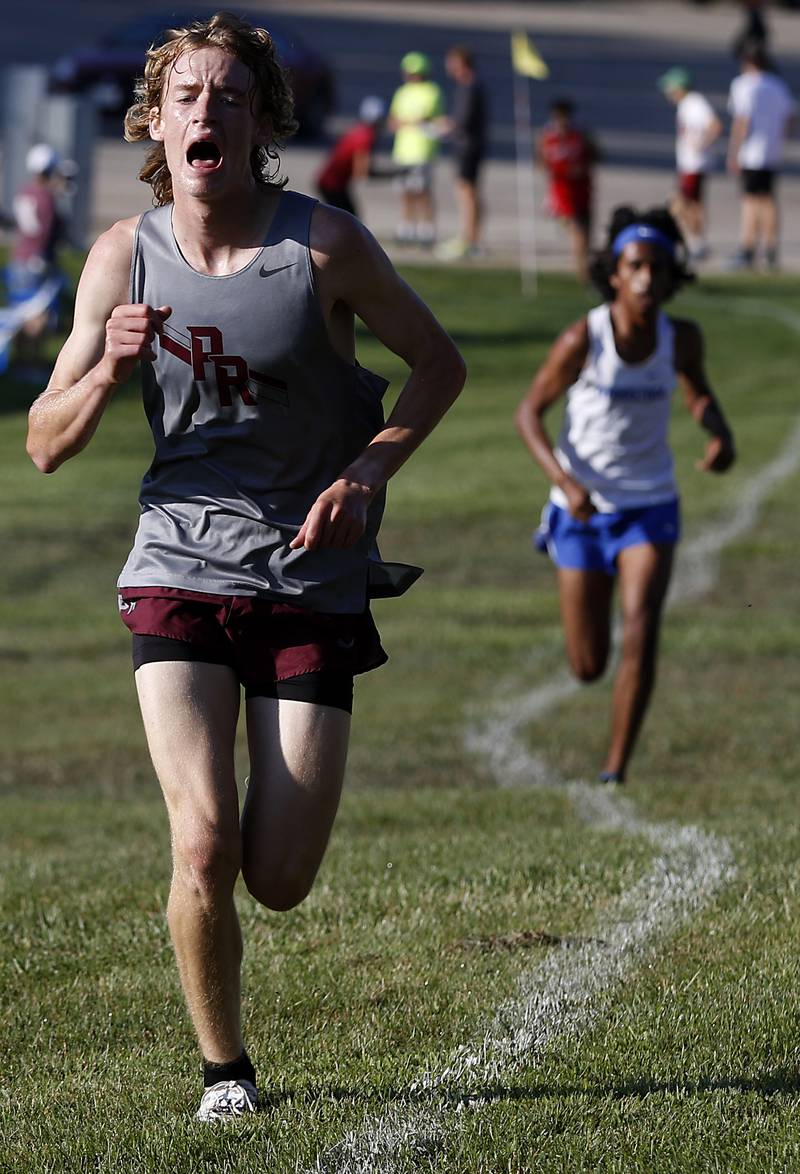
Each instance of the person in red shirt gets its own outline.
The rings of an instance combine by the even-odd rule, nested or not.
[[[574,103],[568,99],[559,99],[550,105],[550,120],[541,133],[537,143],[537,159],[548,175],[548,206],[551,214],[567,223],[570,232],[575,266],[579,278],[584,282],[588,281],[588,255],[591,231],[593,196],[593,168],[599,157],[597,147],[589,135],[574,124]]]
[[[371,158],[386,112],[386,105],[380,97],[371,96],[363,99],[359,109],[359,122],[338,140],[317,177],[317,187],[323,201],[332,206],[340,208],[354,215],[359,215],[352,196],[351,185],[352,181],[366,178],[371,172]]]

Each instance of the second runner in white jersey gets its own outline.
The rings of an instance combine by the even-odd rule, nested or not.
[[[709,434],[698,470],[724,473],[736,457],[731,432],[705,374],[703,333],[697,322],[666,316],[663,306],[692,275],[686,267],[687,248],[673,217],[665,208],[642,213],[623,205],[614,211],[605,248],[592,262],[591,275],[605,303],[566,328],[555,341],[517,411],[516,421],[524,443],[554,488],[534,545],[541,550],[540,537],[555,566],[567,656],[575,676],[584,683],[598,679],[606,669],[612,647],[613,599],[617,582],[622,624],[619,666],[614,682],[610,739],[598,782],[623,783],[655,682],[659,631],[679,533],[678,496],[668,438],[672,393],[677,384],[690,415]],[[566,396],[563,428],[555,446],[543,421],[547,411]]]
[[[577,381],[568,389],[563,427],[554,451],[560,466],[589,491],[594,508],[603,513],[670,501],[678,496],[668,435],[672,393],[676,385],[674,325],[663,311],[658,314],[655,350],[643,363],[628,363],[621,359],[616,348],[609,303],[594,308],[587,316],[589,343],[587,359]],[[561,508],[569,508],[565,493],[554,485],[549,498]]]

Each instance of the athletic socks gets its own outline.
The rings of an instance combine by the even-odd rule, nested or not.
[[[435,228],[433,222],[421,221],[416,224],[416,242],[424,247],[431,247],[435,242]]]
[[[394,233],[394,241],[399,244],[418,244],[426,247],[431,246],[435,243],[435,227],[430,221],[416,222],[400,221],[397,226]]]
[[[741,247],[732,259],[729,267],[734,270],[749,269],[753,267],[754,261],[754,250],[751,248]]]
[[[256,1074],[250,1059],[245,1049],[237,1059],[230,1062],[219,1064],[203,1060],[203,1076],[204,1088],[208,1088],[222,1081],[238,1081],[245,1080],[256,1087]]]

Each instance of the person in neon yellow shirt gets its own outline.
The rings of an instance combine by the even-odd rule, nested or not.
[[[400,62],[405,82],[395,92],[389,111],[389,128],[395,132],[392,159],[399,172],[398,183],[401,193],[401,219],[396,231],[397,241],[432,245],[435,239],[434,208],[432,195],[433,163],[439,151],[439,138],[445,130],[443,93],[438,84],[430,79],[431,66],[426,54],[410,51]]]

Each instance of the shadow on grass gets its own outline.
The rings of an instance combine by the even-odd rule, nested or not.
[[[607,1088],[603,1092],[620,1098],[625,1097],[648,1096],[654,1093],[672,1093],[680,1095],[698,1095],[723,1091],[750,1093],[755,1093],[766,1096],[782,1093],[792,1095],[800,1093],[800,1075],[796,1071],[780,1069],[773,1073],[767,1073],[754,1078],[732,1076],[727,1078],[707,1079],[691,1082],[676,1081],[672,1082],[638,1081]]]
[[[320,1101],[351,1102],[374,1108],[392,1106],[426,1104],[437,1098],[450,1106],[490,1104],[506,1101],[528,1101],[579,1096],[596,1099],[610,1098],[619,1099],[645,1097],[660,1093],[684,1097],[725,1092],[754,1093],[761,1096],[787,1095],[794,1096],[800,1093],[800,1075],[796,1071],[781,1069],[758,1077],[735,1076],[694,1081],[659,1081],[643,1079],[629,1082],[602,1084],[592,1086],[556,1084],[526,1086],[516,1085],[488,1085],[482,1088],[460,1091],[457,1087],[436,1089],[379,1089],[367,1094],[363,1088],[335,1085],[323,1085],[263,1094],[262,1105],[267,1109],[275,1109],[288,1104],[312,1104]]]
[[[765,1097],[779,1094],[795,1096],[800,1093],[800,1074],[793,1070],[780,1069],[772,1073],[766,1073],[758,1077],[735,1076],[694,1081],[658,1081],[643,1079],[635,1081],[584,1086],[568,1085],[517,1086],[495,1085],[464,1093],[453,1090],[447,1093],[447,1100],[454,1104],[492,1103],[502,1101],[534,1101],[546,1098],[580,1096],[599,1099],[610,1097],[616,1099],[647,1097],[660,1093],[667,1095],[696,1096],[718,1092],[754,1093]],[[431,1094],[401,1094],[400,1100],[422,1100]]]

